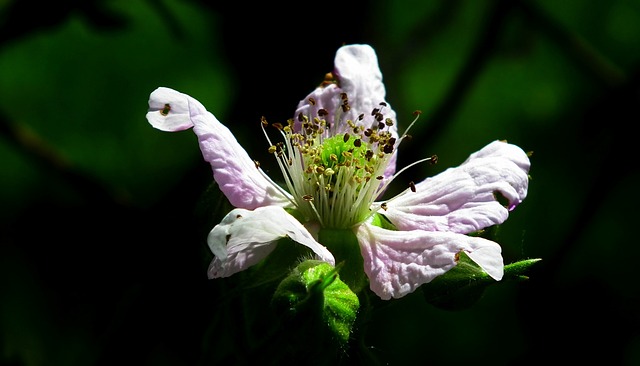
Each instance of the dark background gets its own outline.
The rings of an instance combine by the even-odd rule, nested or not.
[[[502,246],[506,264],[526,258],[543,258],[529,273],[529,281],[491,286],[475,306],[463,311],[445,311],[426,303],[421,296],[407,296],[376,312],[364,342],[385,363],[529,365],[551,362],[584,363],[603,357],[610,365],[640,365],[640,297],[635,260],[637,213],[637,126],[639,120],[640,2],[632,0],[596,1],[384,1],[288,4],[162,0],[66,1],[53,2],[0,0],[0,360],[6,365],[208,365],[218,352],[234,352],[235,314],[221,314],[219,291],[226,285],[205,279],[209,255],[205,236],[220,218],[224,204],[214,192],[205,193],[212,182],[209,166],[202,159],[193,132],[166,133],[152,129],[145,118],[149,93],[159,86],[171,87],[197,98],[234,132],[247,151],[267,168],[273,167],[258,123],[263,114],[272,122],[289,119],[299,101],[332,69],[336,49],[344,43],[370,43],[377,51],[389,99],[403,131],[417,108],[424,113],[411,132],[413,140],[400,148],[399,167],[435,153],[440,157],[437,166],[419,165],[402,174],[398,184],[415,181],[455,165],[492,140],[505,139],[533,152],[529,196],[500,228],[496,239]],[[211,330],[212,320],[228,315],[227,328]]]

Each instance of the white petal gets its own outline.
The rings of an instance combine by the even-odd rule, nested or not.
[[[177,131],[192,127],[197,136],[203,157],[211,165],[215,181],[233,206],[248,209],[275,204],[285,206],[290,204],[288,197],[275,187],[259,170],[228,128],[222,124],[195,99],[187,95],[168,88],[161,87],[151,93],[147,118],[153,127],[166,131]]]
[[[510,211],[523,201],[527,194],[528,186],[528,172],[530,164],[527,155],[517,146],[498,141],[494,141],[478,152],[473,154],[459,167],[448,169],[415,185],[416,193],[408,190],[388,202],[386,211],[381,212],[400,230],[419,229],[433,231],[450,231],[458,233],[468,233],[502,223],[507,219]],[[505,208],[496,198],[496,194],[503,196],[509,202]]]
[[[333,72],[338,81],[339,85],[333,84],[326,86],[320,86],[299,102],[294,118],[296,130],[300,125],[297,116],[301,113],[312,118],[318,116],[318,110],[324,109],[330,112],[325,118],[332,127],[335,134],[340,134],[351,131],[352,127],[347,124],[347,120],[358,121],[368,128],[379,123],[372,114],[374,108],[379,109],[386,119],[392,119],[395,123],[387,128],[394,138],[398,138],[396,113],[386,101],[386,91],[375,51],[371,46],[364,44],[354,44],[340,47],[336,53]],[[391,177],[395,171],[397,155],[395,150],[384,173],[385,178]],[[347,113],[342,111],[342,93],[347,93],[350,109]],[[360,114],[364,116],[363,120],[359,121]],[[314,100],[313,104],[309,103],[310,97]],[[340,116],[338,120],[334,120],[336,116]],[[386,106],[380,104],[385,102]]]
[[[487,273],[496,280],[501,280],[503,273],[503,261],[500,247],[497,243],[481,238],[447,232],[432,232],[420,230],[404,231],[395,231],[383,229],[364,222],[359,228],[357,234],[364,260],[364,268],[370,282],[370,289],[385,301],[391,298],[399,298],[413,292],[421,285],[429,282],[448,271],[456,265],[456,254],[462,250]]]
[[[234,209],[217,225],[213,228],[208,237],[208,244],[215,257],[210,264],[208,272],[209,278],[228,277],[259,262],[275,249],[278,240],[287,237],[298,243],[308,247],[316,254],[317,259],[322,260],[334,265],[335,261],[333,256],[326,248],[316,241],[303,225],[279,206],[259,207],[253,211],[244,209]]]

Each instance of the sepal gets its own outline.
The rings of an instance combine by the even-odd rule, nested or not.
[[[423,295],[428,302],[437,307],[448,310],[462,310],[470,307],[476,303],[482,296],[487,286],[507,281],[521,281],[529,279],[524,273],[534,264],[541,260],[539,259],[529,259],[520,261],[504,266],[504,275],[501,281],[495,281],[474,262],[469,257],[464,251],[458,252],[458,262],[456,266],[444,274],[438,277],[431,282],[422,286]]]
[[[283,316],[288,323],[294,325],[297,332],[311,338],[320,337],[321,344],[327,334],[341,346],[345,346],[349,341],[360,304],[357,296],[339,277],[340,264],[335,267],[326,262],[315,260],[306,260],[293,269],[290,273],[278,286],[272,298],[272,304],[278,314]]]

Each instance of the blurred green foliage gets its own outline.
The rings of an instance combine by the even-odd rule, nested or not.
[[[60,1],[0,0],[0,329],[0,360],[6,365],[111,365],[126,362],[142,365],[206,365],[224,355],[247,352],[241,338],[247,329],[222,296],[237,284],[234,279],[207,281],[208,252],[205,235],[227,210],[191,132],[168,134],[152,129],[144,119],[149,93],[158,86],[172,87],[198,99],[236,134],[251,155],[276,172],[257,124],[263,115],[273,122],[288,119],[299,101],[331,70],[336,49],[343,43],[369,43],[377,50],[389,100],[405,127],[416,108],[424,112],[412,130],[413,140],[400,148],[399,166],[437,153],[438,165],[420,165],[407,170],[389,192],[462,162],[468,155],[494,139],[506,139],[533,153],[529,197],[494,234],[507,263],[529,258],[543,258],[529,272],[529,281],[490,286],[475,306],[456,312],[433,307],[418,293],[390,302],[370,316],[361,344],[354,344],[354,364],[365,351],[383,363],[531,365],[553,361],[581,363],[604,357],[610,364],[633,365],[640,363],[640,294],[632,258],[638,205],[635,126],[640,120],[640,1],[634,0],[561,1],[379,0],[334,5],[311,3],[288,5],[166,0]]]

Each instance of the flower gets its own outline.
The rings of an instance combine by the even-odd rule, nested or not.
[[[368,45],[343,45],[336,53],[334,70],[325,77],[325,81],[300,102],[294,115],[285,125],[275,124],[283,138],[281,142],[272,143],[264,127],[269,124],[263,117],[262,124],[270,153],[274,154],[283,173],[284,185],[280,186],[268,176],[240,145],[231,132],[193,97],[162,86],[151,93],[147,118],[153,127],[166,131],[178,131],[192,128],[197,136],[204,159],[211,164],[215,181],[234,208],[210,233],[207,240],[214,257],[207,272],[210,278],[226,277],[245,269],[265,258],[275,247],[279,239],[286,237],[311,249],[319,259],[335,265],[334,255],[317,238],[322,229],[347,229],[356,235],[370,289],[382,299],[401,298],[456,266],[458,253],[463,251],[496,281],[503,277],[503,261],[499,244],[477,236],[466,235],[504,222],[510,213],[527,196],[530,162],[526,153],[516,145],[496,140],[470,156],[460,165],[417,183],[395,197],[382,200],[385,189],[397,174],[395,167],[398,146],[407,134],[398,135],[394,111],[385,100],[385,89],[375,50]],[[435,156],[418,161],[434,161]]]

